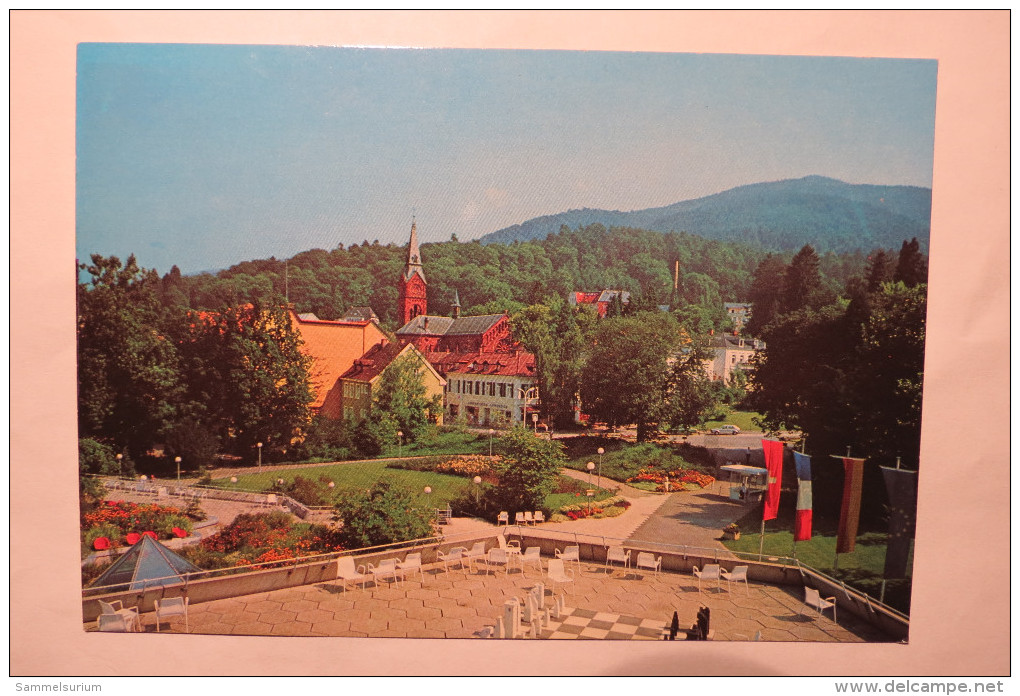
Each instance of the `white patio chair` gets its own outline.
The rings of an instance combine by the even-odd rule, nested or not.
[[[615,547],[608,547],[607,552],[606,567],[609,568],[615,563],[622,563],[625,569],[629,569],[631,556],[631,551],[623,549],[622,547],[617,546]]]
[[[515,525],[522,525],[525,523],[525,519],[524,512],[515,512]]]
[[[97,618],[97,624],[99,632],[131,632],[129,621],[124,616],[115,614],[100,614]]]
[[[529,564],[535,564],[539,570],[540,574],[544,572],[543,569],[541,557],[541,548],[536,546],[526,548],[520,558],[522,573],[524,572],[524,568]]]
[[[545,520],[543,511],[539,510],[535,511],[533,520],[535,524],[544,523]]]
[[[534,524],[534,519],[532,511],[524,511],[524,520],[525,524]]]
[[[473,569],[476,560],[484,560],[486,555],[485,541],[480,541],[475,543],[474,543],[471,549],[463,553],[463,558],[465,559],[471,564]]]
[[[735,566],[732,571],[721,570],[721,575],[723,579],[727,580],[728,584],[732,590],[732,583],[743,581],[745,585],[745,593],[749,595],[749,589],[747,577],[748,566]]]
[[[520,541],[516,540],[508,539],[502,534],[497,534],[497,540],[500,548],[510,554],[520,554],[521,552]]]
[[[509,525],[509,513],[506,511],[502,511],[498,513],[497,524]]]
[[[805,606],[816,609],[821,616],[825,609],[832,609],[833,613],[833,621],[836,622],[836,610],[837,608],[835,596],[825,598],[821,598],[819,591],[813,588],[805,587],[805,597],[804,602]],[[802,605],[800,614],[803,614],[804,607]]]
[[[549,560],[547,576],[549,580],[555,583],[564,585],[574,582],[573,571],[565,567],[563,559],[557,558]]]
[[[410,553],[406,556],[404,561],[397,564],[397,567],[403,577],[406,578],[407,574],[417,571],[421,577],[421,581],[424,582],[424,578],[420,551],[414,553]]]
[[[486,574],[490,568],[502,566],[507,574],[509,574],[509,567],[513,556],[504,549],[500,548],[491,548],[488,552],[486,559]]]
[[[572,546],[566,546],[562,552],[558,549],[554,549],[555,557],[563,561],[574,561],[580,573],[579,554],[579,546],[575,545]]]
[[[162,600],[155,600],[156,628],[159,633],[161,619],[165,617],[184,615],[185,619],[185,632],[189,633],[188,616],[188,611],[189,597],[177,597],[175,598],[165,598]]]
[[[378,567],[370,563],[367,566],[367,572],[373,577],[375,585],[378,586],[378,580],[388,576],[393,578],[394,584],[399,584],[399,578],[397,564],[397,559],[380,559]]]
[[[135,632],[140,631],[140,616],[137,607],[125,608],[121,600],[114,600],[110,603],[99,600],[101,615],[114,616],[122,616],[129,630]]]
[[[715,579],[717,584],[717,589],[719,587],[721,576],[721,569],[719,564],[706,564],[700,571],[698,566],[694,566],[692,572],[698,578],[699,584],[699,594],[701,591],[701,581],[704,579],[708,580]]]
[[[652,553],[646,552],[639,552],[636,561],[635,566],[639,569],[652,570],[657,575],[661,567],[661,556],[656,558]]]
[[[366,573],[366,567],[362,565],[355,567],[354,557],[350,556],[343,556],[337,559],[337,577],[341,582],[344,593],[346,592],[346,585],[348,581],[361,581],[363,591],[370,576]]]
[[[451,565],[455,563],[466,572],[467,567],[466,563],[467,559],[463,556],[468,550],[463,547],[455,547],[446,552],[437,551],[437,559],[443,563],[445,572],[448,574]]]

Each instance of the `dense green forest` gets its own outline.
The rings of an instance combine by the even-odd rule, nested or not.
[[[430,314],[448,314],[455,289],[459,294],[464,314],[515,311],[581,290],[620,289],[632,292],[639,306],[651,307],[660,304],[703,306],[717,329],[725,326],[722,303],[749,300],[753,273],[766,254],[762,249],[731,242],[715,242],[685,233],[663,233],[630,228],[606,228],[599,223],[571,230],[565,227],[543,240],[505,245],[451,241],[422,245]],[[209,309],[286,296],[299,313],[312,312],[322,319],[339,319],[349,307],[371,306],[387,328],[396,329],[397,280],[405,262],[405,246],[364,242],[345,248],[307,250],[287,260],[273,258],[242,262],[220,272],[183,276],[175,266],[161,280],[161,298],[167,305]],[[864,273],[867,257],[860,253],[838,254],[822,254],[819,267],[823,284],[836,295],[851,277]],[[679,262],[678,297],[672,298],[674,267]],[[788,261],[792,254],[778,256]]]

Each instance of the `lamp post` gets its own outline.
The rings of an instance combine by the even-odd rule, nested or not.
[[[261,463],[262,459],[261,455],[263,444],[261,441],[256,443],[258,455],[258,470],[261,474]]]
[[[123,454],[119,453],[115,456],[118,464],[118,475],[123,477]]]
[[[402,439],[403,435],[402,431],[397,431],[398,441],[398,458],[402,458]]]
[[[478,505],[480,501],[480,485],[482,480],[480,476],[476,476],[472,479],[475,485],[476,499],[476,505]]]
[[[605,451],[603,447],[599,447],[597,451],[599,456],[598,471],[598,481],[597,488],[601,488],[601,473],[602,457]]]
[[[492,456],[492,439],[495,432],[494,429],[490,428],[489,431],[489,457],[491,460]]]
[[[180,471],[181,457],[176,455],[175,460],[177,471],[177,479],[179,483],[180,481]]]
[[[536,437],[537,435],[537,428],[538,414],[533,412],[531,416],[533,422],[535,433]]]
[[[590,515],[591,509],[591,502],[592,496],[594,492],[591,488],[591,478],[592,472],[595,468],[594,462],[589,461],[586,465],[589,477],[589,489],[590,490],[586,491],[588,500],[588,511]]]

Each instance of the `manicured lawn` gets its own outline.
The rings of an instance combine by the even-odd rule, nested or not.
[[[489,438],[487,433],[478,433],[469,431],[453,430],[438,433],[435,438],[420,442],[408,443],[399,448],[395,445],[387,449],[382,457],[463,454],[488,454]],[[493,438],[493,445],[497,442],[499,436],[498,432]]]
[[[699,468],[688,462],[672,448],[651,443],[636,444],[608,438],[577,438],[567,442],[567,467],[583,472],[587,471],[586,465],[589,461],[595,463],[598,473],[600,457],[597,452],[597,448],[602,446],[605,451],[601,458],[601,477],[623,482],[628,478],[635,476],[643,468],[654,468],[667,470]],[[593,473],[593,481],[597,480],[597,473]]]
[[[703,429],[710,429],[725,424],[730,424],[735,425],[744,431],[759,431],[762,429],[752,422],[752,418],[760,417],[760,413],[748,411],[733,411],[723,420],[707,421]]]
[[[354,490],[366,490],[378,481],[385,480],[396,486],[407,488],[423,495],[425,486],[431,487],[430,499],[433,507],[442,508],[452,499],[459,495],[463,488],[471,486],[470,480],[452,475],[387,468],[385,462],[358,462],[268,472],[239,475],[235,484],[228,479],[217,479],[212,483],[219,488],[261,491],[268,489],[278,478],[290,482],[297,476],[318,480],[321,476],[336,483],[336,494]]]

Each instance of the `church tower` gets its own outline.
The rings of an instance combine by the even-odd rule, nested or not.
[[[398,302],[398,314],[402,325],[405,325],[417,316],[427,314],[427,285],[422,266],[415,222],[413,220],[409,240],[407,261],[398,286],[399,297]]]

